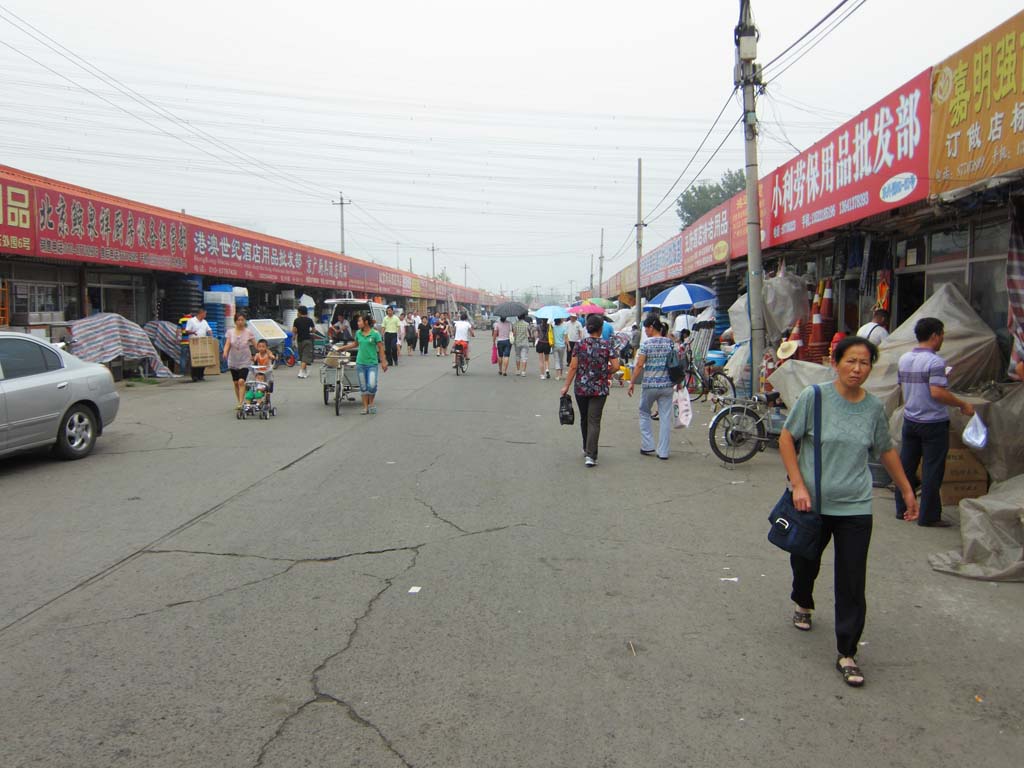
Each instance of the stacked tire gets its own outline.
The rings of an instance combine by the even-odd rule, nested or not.
[[[716,291],[717,300],[715,334],[715,340],[732,324],[729,317],[729,309],[736,301],[740,293],[740,275],[732,274],[730,275],[719,275],[712,279],[712,288]]]

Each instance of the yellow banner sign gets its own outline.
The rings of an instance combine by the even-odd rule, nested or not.
[[[931,194],[938,194],[973,185],[999,175],[1024,168],[1024,11],[1023,11],[934,67],[932,73],[931,162]]]

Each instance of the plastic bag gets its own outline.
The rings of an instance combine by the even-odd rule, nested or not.
[[[496,344],[492,346],[491,364],[497,364],[499,356],[498,357],[498,352]]]
[[[980,450],[986,448],[988,435],[986,427],[976,412],[968,422],[962,434],[962,439],[965,445],[974,449]]]
[[[692,410],[688,392],[683,389],[676,389],[673,394],[673,421],[672,423],[674,428],[685,428],[690,425],[692,418]]]

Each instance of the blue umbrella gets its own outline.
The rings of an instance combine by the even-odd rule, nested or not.
[[[549,305],[541,308],[532,313],[536,318],[541,319],[553,320],[560,319],[568,319],[572,314],[564,307],[556,305]]]
[[[711,306],[715,303],[716,295],[714,291],[704,286],[690,283],[682,283],[661,292],[648,302],[644,307],[652,309],[658,308],[663,312],[669,312],[687,310],[697,307]]]

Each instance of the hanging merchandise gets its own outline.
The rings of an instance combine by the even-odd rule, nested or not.
[[[890,289],[892,274],[890,270],[884,270],[877,286],[876,301],[872,310],[884,310],[889,311],[890,307]]]

